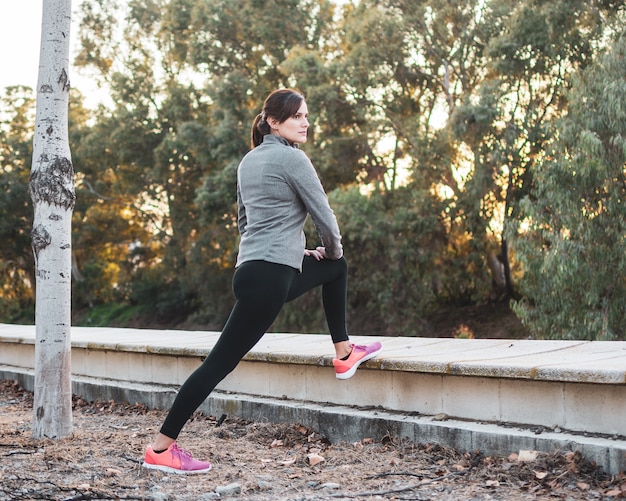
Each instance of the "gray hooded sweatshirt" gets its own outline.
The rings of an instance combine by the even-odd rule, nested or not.
[[[340,259],[343,254],[340,232],[335,215],[329,205],[327,197],[316,171],[306,154],[281,137],[274,135],[265,135],[262,144],[254,148],[242,159],[237,172],[238,226],[241,239],[236,266],[252,260],[260,260],[287,265],[301,271],[305,247],[305,237],[303,229],[308,213],[311,217],[329,259]]]

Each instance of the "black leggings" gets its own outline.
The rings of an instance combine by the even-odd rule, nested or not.
[[[175,440],[189,418],[217,385],[230,373],[261,338],[278,316],[284,304],[321,285],[323,304],[327,322],[333,343],[349,340],[346,325],[347,264],[344,258],[337,260],[324,259],[320,261],[307,255],[303,262],[302,272],[288,266],[262,261],[252,261],[242,264],[235,272],[233,279],[233,290],[237,301],[217,342],[200,367],[193,372],[181,387],[160,431]]]

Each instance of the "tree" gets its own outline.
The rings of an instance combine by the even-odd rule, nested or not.
[[[520,298],[514,286],[506,228],[518,221],[518,202],[533,188],[532,166],[541,159],[553,140],[552,120],[567,109],[566,91],[571,83],[571,73],[585,66],[593,57],[593,48],[607,27],[604,20],[612,15],[615,6],[608,3],[565,0],[546,2],[531,0],[492,0],[486,4],[485,13],[489,36],[484,41],[486,62],[481,83],[455,111],[451,121],[456,139],[462,141],[468,150],[472,171],[466,180],[464,192],[459,201],[458,206],[474,236],[490,232],[500,240],[499,247],[490,252],[494,269],[499,269],[501,283],[497,288],[509,298]],[[494,274],[494,282],[498,282],[498,275]]]
[[[278,86],[294,86],[304,91],[312,111],[309,142],[305,145],[337,209],[351,266],[351,318],[368,319],[378,332],[421,334],[429,313],[439,308],[514,298],[527,289],[513,286],[522,276],[508,229],[525,219],[518,206],[536,185],[535,169],[555,139],[554,119],[567,112],[571,74],[591,62],[623,2],[504,0],[453,2],[446,0],[363,0],[339,3],[328,0],[166,0],[157,2],[94,0],[83,2],[82,51],[76,63],[95,68],[111,92],[113,108],[101,109],[74,129],[72,145],[80,201],[74,209],[75,304],[127,303],[129,311],[150,312],[149,318],[179,326],[181,321],[220,327],[232,304],[229,286],[237,243],[234,196],[236,164],[248,149],[249,126],[266,93]],[[288,311],[279,329],[317,330],[323,322],[310,317],[303,302]],[[371,263],[382,263],[373,277]]]
[[[223,323],[233,302],[228,293],[237,241],[235,191],[236,165],[249,148],[249,127],[266,94],[275,87],[298,84],[282,63],[294,55],[324,47],[330,36],[331,3],[325,0],[285,1],[172,0],[165,2],[129,1],[123,5],[95,0],[83,3],[82,45],[77,64],[96,68],[112,92],[114,109],[98,117],[98,123],[80,151],[101,151],[102,155],[85,156],[77,186],[99,186],[100,207],[78,208],[84,216],[79,225],[87,228],[94,215],[117,214],[112,200],[123,198],[127,203],[126,213],[133,211],[135,225],[145,227],[151,238],[124,243],[134,249],[135,266],[128,278],[129,299],[150,309],[151,317],[164,321],[181,321],[195,308],[197,315],[217,326]],[[93,253],[78,249],[77,265],[83,271]],[[118,245],[115,235],[101,233],[106,244]],[[150,218],[145,209],[152,204],[156,209]],[[304,58],[292,57],[289,64],[296,64]],[[157,248],[157,253],[150,253],[150,244]],[[336,108],[336,102],[329,102],[328,108]],[[295,25],[307,28],[294,30]]]
[[[441,0],[410,1],[406,0],[363,1],[346,15],[344,71],[341,78],[347,93],[357,104],[359,120],[356,124],[358,135],[366,141],[360,161],[363,171],[361,179],[381,191],[388,220],[404,220],[404,225],[398,224],[394,241],[378,240],[381,245],[367,246],[367,251],[375,249],[375,256],[363,256],[365,262],[393,262],[399,258],[413,268],[414,278],[406,281],[420,286],[404,287],[403,268],[388,267],[388,280],[381,280],[378,296],[391,302],[396,298],[406,298],[405,311],[418,312],[422,317],[436,305],[470,303],[490,298],[491,280],[485,261],[491,248],[497,247],[496,237],[487,230],[492,213],[472,211],[482,205],[485,188],[469,190],[473,177],[483,182],[485,175],[471,162],[470,147],[455,136],[453,127],[455,112],[476,94],[487,73],[485,46],[494,34],[492,23],[501,22],[502,14],[491,14],[487,2],[474,0],[458,3]],[[372,282],[364,266],[364,276],[351,279],[353,289],[358,288],[361,278],[364,292]],[[420,227],[412,221],[417,217],[421,220]],[[414,321],[408,321],[406,325],[419,325]],[[412,332],[424,332],[419,327]]]
[[[32,131],[34,120],[34,95],[31,88],[18,86],[7,88],[0,100],[0,108],[2,115],[0,119],[0,191],[3,195],[0,199],[0,240],[3,244],[0,248],[0,316],[10,322],[32,322],[33,316],[35,278],[32,263],[32,259],[30,231],[32,226],[32,211],[28,194],[28,179],[32,154]]]
[[[535,189],[524,199],[522,215],[513,238],[525,272],[522,284],[525,299],[516,304],[516,311],[534,335],[541,338],[614,340],[626,338],[626,244],[624,238],[626,231],[626,139],[624,135],[626,128],[626,31],[622,31],[605,54],[574,79],[569,98],[568,114],[559,123],[558,140],[549,157],[534,169]]]
[[[74,175],[68,137],[69,69],[69,38],[71,22],[71,0],[44,0],[34,139],[30,184],[30,193],[34,208],[32,235],[32,247],[35,260],[36,292],[35,320],[36,326],[33,438],[62,438],[72,434],[71,379],[70,355],[71,297],[71,218],[75,202]]]

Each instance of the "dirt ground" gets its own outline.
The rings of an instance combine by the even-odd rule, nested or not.
[[[409,443],[394,437],[363,437],[360,442],[331,444],[315,431],[299,423],[277,425],[196,414],[179,437],[180,446],[191,450],[195,456],[213,462],[213,471],[202,475],[178,475],[143,469],[140,465],[145,445],[149,443],[164,417],[164,411],[151,410],[142,406],[111,402],[88,402],[74,398],[74,436],[63,440],[35,440],[31,438],[32,394],[21,389],[11,380],[0,384],[0,500],[155,500],[203,501],[213,499],[282,500],[453,500],[610,500],[626,497],[626,475],[608,477],[575,453],[540,454],[533,460],[526,460],[527,450],[507,457],[486,457],[477,452],[463,454],[437,445]]]

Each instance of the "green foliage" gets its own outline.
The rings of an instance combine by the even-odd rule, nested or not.
[[[133,282],[130,297],[130,303],[138,306],[137,311],[145,318],[165,324],[176,324],[184,321],[194,308],[194,295],[184,290],[179,280],[164,284],[163,275],[163,267],[155,266],[154,268],[143,270]]]
[[[398,189],[392,194],[373,192],[368,196],[361,194],[357,187],[344,191],[336,190],[332,195],[332,203],[342,224],[344,239],[344,249],[349,263],[350,277],[349,297],[351,330],[378,334],[409,335],[420,335],[420,320],[435,307],[438,294],[444,293],[439,286],[442,270],[439,252],[445,245],[445,237],[441,223],[438,219],[437,201],[418,190]],[[439,265],[433,265],[434,258]]]
[[[626,302],[626,178],[624,167],[626,160],[624,132],[626,128],[626,70],[623,62],[626,55],[626,36],[622,32],[606,53],[576,78],[569,96],[569,113],[559,124],[559,139],[549,160],[537,166],[535,173],[537,183],[532,195],[525,200],[524,213],[529,229],[518,225],[518,252],[527,274],[522,282],[525,299],[516,305],[519,315],[537,337],[577,339],[625,339]]]
[[[87,311],[73,317],[73,324],[79,326],[95,327],[118,326],[126,326],[138,317],[140,313],[138,306],[133,306],[126,303],[119,303],[112,302],[95,306]]]
[[[0,199],[0,271],[0,318],[15,322],[24,317],[32,319],[34,299],[33,289],[35,282],[30,233],[32,225],[32,208],[28,192],[28,188],[32,150],[32,132],[31,127],[34,117],[34,95],[31,89],[20,86],[7,88],[0,97],[0,191],[2,195]]]
[[[88,111],[75,92],[70,105],[70,129],[77,197],[73,226],[74,309],[93,312],[111,305],[128,305],[128,311],[167,323],[203,324],[217,330],[224,324],[234,300],[230,286],[237,249],[236,206],[236,167],[249,148],[250,126],[266,95],[276,87],[293,86],[304,92],[311,114],[310,138],[304,148],[318,170],[339,220],[350,270],[349,307],[350,331],[362,333],[428,335],[426,318],[443,308],[515,299],[519,313],[538,336],[622,338],[623,225],[621,182],[623,175],[622,79],[607,76],[593,63],[611,31],[622,20],[624,2],[505,0],[450,2],[446,0],[366,0],[339,3],[327,0],[163,0],[139,1],[93,0],[81,3],[80,50],[74,64],[89,69],[109,92],[112,104]],[[32,134],[33,97],[28,89],[8,89],[2,100],[0,237],[11,244],[0,247],[0,319],[32,309],[32,256],[30,248],[30,209],[27,191]],[[288,304],[273,329],[320,333],[326,329],[317,293]],[[593,67],[582,77],[571,94],[572,74]],[[312,246],[318,244],[311,224],[306,228]],[[583,276],[589,284],[581,294],[576,281]],[[618,62],[610,69],[621,76]],[[607,264],[585,268],[589,262]]]

